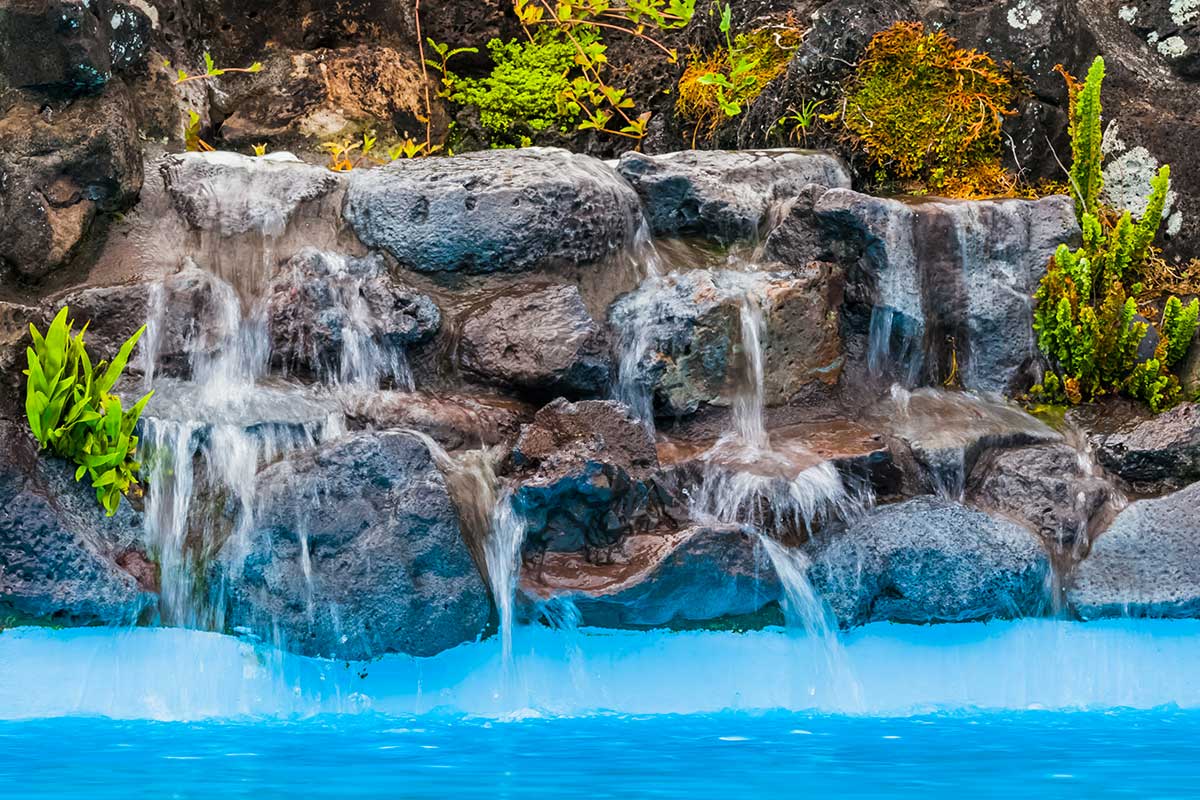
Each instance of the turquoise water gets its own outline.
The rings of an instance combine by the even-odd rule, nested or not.
[[[798,714],[611,716],[493,722],[436,718],[316,718],[301,722],[185,724],[74,719],[0,724],[0,796],[7,798],[239,798],[657,797],[672,798],[793,797],[852,798],[876,796],[938,798],[983,797],[1195,797],[1200,788],[1200,713],[1164,710],[1113,712],[1017,712],[882,719]]]
[[[365,664],[338,664],[294,657],[235,638],[178,630],[14,630],[0,634],[0,798],[255,797],[805,797],[1186,797],[1200,794],[1200,622],[1125,621],[1097,624],[1030,620],[1004,624],[921,627],[876,625],[848,634],[833,651],[779,630],[747,634],[518,630],[512,664],[503,663],[495,640],[469,644],[430,659],[390,657]]]

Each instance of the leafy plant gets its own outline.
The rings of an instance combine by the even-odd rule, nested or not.
[[[494,135],[493,146],[522,145],[532,134],[555,127],[597,131],[634,139],[643,139],[650,116],[648,112],[637,114],[626,91],[607,82],[607,47],[602,34],[612,30],[652,44],[674,64],[679,56],[649,33],[688,25],[695,11],[694,0],[513,0],[513,8],[525,34],[525,41],[492,41],[487,45],[495,66],[491,74],[483,79],[465,79],[451,72],[448,62],[452,56],[472,49],[449,47],[430,42],[441,61],[426,60],[425,65],[442,74],[442,95],[455,102],[479,107],[485,128]]]
[[[786,129],[788,130],[788,139],[793,142],[807,144],[808,134],[811,128],[815,125],[818,118],[817,109],[827,101],[821,100],[808,99],[803,101],[799,109],[789,107],[788,112],[775,123],[772,133]]]
[[[265,143],[260,143],[252,145],[253,152],[255,156],[260,158],[266,156],[268,149],[268,145]]]
[[[865,154],[875,169],[876,183],[912,192],[971,197],[1011,194],[1017,183],[1000,165],[1001,126],[1005,117],[1013,114],[1018,88],[1014,74],[986,54],[958,47],[956,40],[943,31],[927,32],[921,23],[900,22],[875,35],[845,86],[842,108],[821,118],[831,123],[840,120],[848,143]]]
[[[137,478],[140,466],[136,459],[138,441],[134,429],[153,392],[144,396],[129,410],[123,410],[120,398],[111,393],[138,341],[145,331],[145,325],[126,341],[111,362],[100,362],[94,368],[84,342],[87,324],[73,337],[74,322],[68,320],[68,307],[62,307],[43,336],[31,323],[32,346],[27,348],[27,387],[25,409],[30,428],[41,447],[78,465],[75,475],[77,482],[87,475],[99,501],[109,516],[115,514],[122,496],[138,489]]]
[[[1049,358],[1052,368],[1031,394],[1053,402],[1063,399],[1075,404],[1120,391],[1144,401],[1156,412],[1178,399],[1180,391],[1177,379],[1169,370],[1185,356],[1196,330],[1200,304],[1195,300],[1185,307],[1176,297],[1168,297],[1158,329],[1159,339],[1154,356],[1139,361],[1139,348],[1151,325],[1138,319],[1137,303],[1126,287],[1135,295],[1143,290],[1142,278],[1154,257],[1153,241],[1160,226],[1169,188],[1170,167],[1163,167],[1153,180],[1145,214],[1136,223],[1128,210],[1119,213],[1101,203],[1102,153],[1099,144],[1103,60],[1097,57],[1082,86],[1068,82],[1072,99],[1070,127],[1073,161],[1069,176],[1083,235],[1083,246],[1074,252],[1064,244],[1059,247],[1035,294],[1034,326],[1040,350]]]
[[[218,68],[215,63],[210,53],[206,51],[203,55],[205,68],[203,72],[191,75],[182,69],[177,70],[177,77],[174,84],[179,85],[190,81],[204,80],[219,77],[228,73],[239,73],[254,74],[260,72],[264,66],[258,61],[245,68]],[[169,61],[163,65],[170,67]]]
[[[195,110],[188,109],[188,121],[185,127],[184,135],[185,149],[190,152],[211,152],[215,149],[201,137],[201,117]]]
[[[724,119],[740,115],[744,107],[758,96],[768,84],[785,69],[793,51],[804,35],[789,19],[785,24],[771,28],[764,28],[732,36],[732,7],[728,3],[713,8],[721,14],[719,26],[725,40],[725,47],[711,54],[693,53],[680,81],[676,108],[680,115],[696,123],[693,142],[701,129],[706,128],[712,134]]]

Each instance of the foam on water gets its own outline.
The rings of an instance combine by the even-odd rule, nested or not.
[[[922,627],[876,624],[843,636],[845,662],[861,690],[857,698],[826,690],[819,642],[778,630],[751,633],[687,632],[554,631],[540,627],[517,629],[513,646],[521,692],[503,697],[495,692],[501,669],[501,643],[496,639],[461,646],[431,658],[388,656],[365,665],[336,663],[293,656],[220,635],[179,629],[8,630],[0,638],[0,719],[87,715],[175,720],[375,711],[390,714],[465,714],[499,718],[586,715],[604,711],[651,714],[781,709],[891,716],[969,708],[1006,709],[1151,708],[1166,705],[1200,709],[1200,683],[1193,678],[1200,653],[1200,621],[1118,621],[1082,624],[1055,620]]]

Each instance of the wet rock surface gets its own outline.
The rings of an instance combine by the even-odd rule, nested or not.
[[[73,465],[41,454],[30,434],[18,424],[0,420],[0,560],[0,614],[15,621],[60,625],[132,625],[145,615],[151,615],[157,600],[155,570],[140,543],[141,515],[124,502],[114,517],[106,517],[88,483],[75,483]]]
[[[778,577],[754,536],[737,527],[701,526],[663,534],[643,534],[626,537],[607,563],[595,565],[573,553],[548,553],[525,562],[521,584],[527,593],[541,600],[556,597],[570,600],[580,612],[582,625],[617,628],[674,626],[687,627],[752,615],[779,601],[782,592]]]
[[[386,250],[403,266],[420,272],[478,274],[528,271],[533,269],[595,262],[632,242],[639,218],[637,195],[605,164],[589,157],[552,149],[530,148],[518,150],[468,153],[452,160],[428,159],[398,161],[384,168],[353,173],[343,214],[364,244]]]
[[[597,397],[606,394],[613,377],[614,367],[607,331],[590,316],[577,287],[572,285],[520,284],[503,292],[472,312],[463,324],[458,350],[459,364],[467,371],[485,381],[522,390],[535,396]]]
[[[1056,196],[1038,200],[957,201],[884,199],[836,189],[823,194],[813,208],[819,220],[850,249],[843,251],[851,281],[866,283],[876,309],[886,309],[896,316],[886,324],[917,341],[913,349],[926,360],[914,367],[930,381],[958,380],[966,389],[1017,394],[1034,380],[1038,356],[1032,328],[1032,295],[1057,245],[1079,237],[1070,199]]]
[[[1097,538],[1088,557],[1079,564],[1068,581],[1067,600],[1082,619],[1124,616],[1193,617],[1200,613],[1200,528],[1195,523],[1195,508],[1200,499],[1200,485],[1194,485],[1163,498],[1135,502],[1119,514],[1108,529]]]
[[[1116,498],[1117,490],[1098,465],[1091,463],[1073,446],[1065,443],[989,452],[975,464],[967,486],[967,498],[971,504],[995,515],[1003,516],[1024,525],[1037,534],[1049,550],[1066,554],[1079,553],[1086,549],[1095,523],[1102,520],[1101,512]]]
[[[811,546],[812,564],[808,574],[816,590],[827,599],[840,625],[847,627],[878,621],[915,623],[955,622],[1038,615],[1048,606],[1051,569],[1048,557],[1032,533],[1017,524],[992,517],[954,502],[930,497],[919,497],[902,503],[881,507],[843,531],[831,532]]]
[[[653,233],[658,236],[702,236],[725,244],[757,237],[773,204],[790,199],[809,184],[849,188],[850,180],[844,166],[830,154],[795,151],[731,152],[685,151],[658,156],[627,153],[619,160],[618,171],[640,194]]]
[[[652,525],[657,499],[652,479],[658,464],[654,441],[644,427],[629,415],[628,408],[614,401],[582,401],[571,404],[560,398],[538,411],[532,423],[524,427],[512,453],[514,487],[513,508],[527,524],[527,550],[601,551],[612,546],[626,533]]]
[[[425,433],[449,451],[486,447],[515,442],[522,426],[532,420],[534,409],[526,404],[505,397],[438,393],[385,391],[372,393],[353,393],[342,401],[351,425],[377,429],[409,428]]]
[[[348,379],[375,377],[357,373],[371,370],[370,360],[402,359],[406,347],[429,340],[441,326],[441,313],[433,299],[395,280],[379,255],[356,258],[307,248],[279,268],[268,287],[267,310],[272,336],[272,358],[284,368]]]
[[[227,624],[232,628],[246,626],[270,641],[275,630],[285,646],[305,654],[352,659],[369,658],[389,651],[427,656],[478,636],[486,623],[490,606],[487,591],[460,535],[458,519],[442,477],[425,446],[413,437],[399,432],[358,433],[265,468],[256,479],[259,509],[244,552],[233,541],[226,545],[221,563],[228,594]]]
[[[1069,412],[1068,418],[1088,431],[1091,443],[1101,464],[1145,493],[1159,493],[1183,486],[1200,478],[1200,408],[1195,403],[1185,402],[1157,415],[1131,401],[1116,400],[1091,406],[1082,406]]]

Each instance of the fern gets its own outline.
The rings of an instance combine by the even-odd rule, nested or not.
[[[1102,162],[1101,89],[1105,72],[1105,65],[1102,57],[1098,56],[1093,62],[1071,110],[1072,144],[1073,160],[1070,175],[1072,187],[1076,194],[1077,217],[1081,219],[1085,213],[1096,213],[1099,208],[1100,195],[1103,185]]]

